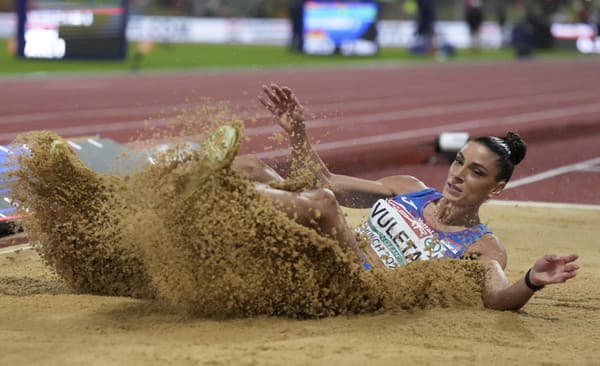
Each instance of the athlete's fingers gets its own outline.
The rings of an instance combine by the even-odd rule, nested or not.
[[[558,277],[556,283],[563,283],[572,278],[576,277],[577,273],[575,272],[566,272]]]
[[[562,263],[567,264],[565,263],[570,263],[578,259],[578,255],[574,254],[570,254],[572,255],[563,256],[553,255],[548,255],[544,256],[544,258],[547,262],[552,263]]]
[[[303,107],[300,103],[297,98],[294,94],[291,94],[291,97],[294,104],[296,105],[298,109],[302,110],[303,108]]]
[[[577,254],[573,254],[563,257],[565,263],[570,263],[578,259],[579,258]]]
[[[260,96],[258,98],[260,103],[270,112],[275,115],[279,115],[280,114],[276,107],[266,101]]]
[[[282,102],[287,103],[289,102],[289,98],[287,96],[279,86],[275,84],[272,84],[271,86],[275,93],[278,99]]]
[[[275,105],[279,105],[280,103],[280,101],[277,97],[272,90],[272,89],[265,85],[262,86],[264,94],[271,100],[271,102],[275,104]]]
[[[257,98],[261,104],[265,107],[269,107],[269,104],[263,99],[262,95],[259,95]]]
[[[549,254],[544,256],[544,260],[548,262],[555,262],[559,260],[561,258],[557,255]]]
[[[263,85],[263,90],[267,96],[275,105],[280,104],[281,104],[281,102],[277,96],[277,95],[274,90],[272,85],[270,86]]]
[[[285,95],[286,99],[291,102],[295,101],[295,97],[293,94],[292,90],[288,87],[282,87],[281,89]]]
[[[566,272],[570,272],[577,271],[580,267],[578,265],[570,264],[566,264],[563,270]]]
[[[269,103],[260,95],[258,97],[259,102],[265,107],[270,110],[273,106]]]

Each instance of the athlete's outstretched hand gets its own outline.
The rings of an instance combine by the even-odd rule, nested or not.
[[[270,86],[262,85],[263,94],[258,97],[261,104],[274,115],[279,125],[289,134],[304,132],[305,124],[304,111],[302,106],[299,102],[291,89],[287,87],[281,87],[276,84],[271,84]]]
[[[572,263],[579,257],[576,255],[561,256],[553,255],[545,255],[536,261],[530,273],[529,280],[535,285],[541,285],[562,283],[576,276],[576,272],[579,268],[579,266]]]

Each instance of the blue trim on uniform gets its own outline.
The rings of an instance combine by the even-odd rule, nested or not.
[[[447,250],[447,257],[453,258],[457,258],[463,255],[470,245],[486,234],[493,234],[484,224],[479,224],[461,231],[455,232],[448,232],[437,230],[431,227],[445,243],[453,247],[458,252],[455,254]],[[423,210],[430,202],[439,200],[443,197],[440,192],[432,188],[427,188],[423,190],[395,196],[392,200],[401,205],[414,216],[426,220],[423,216]]]

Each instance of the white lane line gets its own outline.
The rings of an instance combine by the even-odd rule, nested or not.
[[[564,107],[509,116],[478,119],[424,128],[370,136],[341,140],[318,144],[316,147],[318,151],[336,150],[350,146],[357,146],[401,141],[405,139],[428,136],[434,136],[442,132],[456,131],[489,126],[496,126],[564,118],[584,114],[591,114],[600,112],[600,103],[594,103],[577,106]],[[59,128],[52,130],[61,135],[83,135],[93,133],[114,131],[133,130],[147,126],[147,121],[132,121]],[[391,121],[415,116],[402,113],[404,112],[391,112],[366,115],[352,119],[352,124]],[[279,131],[279,126],[270,125],[266,127],[248,127],[245,131],[245,136],[252,137],[263,133]],[[258,158],[271,158],[288,156],[288,148],[282,148],[256,153]],[[326,119],[319,121],[314,121],[308,124],[309,129],[334,122],[339,126],[343,119]],[[20,132],[0,133],[0,140],[13,140]],[[152,125],[157,127],[166,125],[167,121],[156,120]]]
[[[22,244],[13,246],[10,246],[6,248],[0,249],[0,255],[5,254],[12,253],[17,251],[30,249],[32,248],[31,244],[27,243],[26,244]]]
[[[4,151],[4,152],[8,153],[11,151],[5,147],[0,145],[0,150]]]
[[[183,104],[169,105],[165,105],[156,106],[128,107],[102,108],[78,110],[60,110],[56,111],[22,114],[7,116],[3,116],[0,120],[0,125],[5,124],[9,124],[13,125],[23,123],[46,121],[50,119],[75,119],[88,118],[92,115],[94,118],[101,117],[121,117],[145,115],[167,111],[176,111],[182,108],[189,108],[193,106]]]
[[[12,200],[8,197],[4,197],[3,200],[9,204],[13,203],[12,202]]]
[[[502,117],[493,117],[466,121],[430,127],[376,135],[332,141],[316,145],[316,149],[321,152],[341,149],[359,146],[392,142],[396,142],[412,138],[431,136],[436,136],[442,132],[458,131],[479,128],[489,126],[503,126],[521,123],[536,122],[551,119],[558,119],[583,114],[592,114],[600,112],[600,103],[591,104],[571,107],[550,109],[545,110]],[[254,154],[259,158],[271,158],[288,156],[288,148],[281,148],[268,151],[261,152]],[[360,118],[358,123],[362,123],[365,119],[369,119],[370,115]]]
[[[506,98],[484,101],[472,101],[405,109],[386,112],[364,114],[360,116],[352,116],[351,113],[354,109],[361,110],[365,107],[356,108],[356,104],[361,102],[336,103],[336,108],[323,109],[323,111],[318,111],[313,108],[309,108],[314,113],[318,113],[336,110],[343,109],[345,116],[312,120],[307,123],[307,128],[311,129],[316,128],[342,126],[350,123],[354,126],[363,123],[376,123],[413,118],[419,118],[437,116],[448,116],[454,113],[477,112],[488,110],[521,106],[525,106],[535,103],[549,103],[580,100],[585,96],[593,96],[588,92],[584,93],[579,92],[554,95],[552,94],[533,97]],[[279,127],[272,124],[264,126],[250,127],[246,127],[246,133],[259,134],[269,134],[280,131]],[[383,104],[381,102],[373,107],[379,107]]]
[[[75,126],[51,129],[52,131],[62,136],[72,135],[85,135],[96,134],[100,132],[108,132],[140,129],[145,127],[149,124],[144,120],[140,120],[136,121],[132,121],[101,124]],[[23,132],[13,132],[9,133],[0,133],[0,140],[13,140],[16,136]],[[167,125],[167,121],[155,121],[150,125],[158,127]]]
[[[466,112],[529,104],[533,101],[546,102],[573,100],[577,100],[587,96],[593,96],[588,92],[570,92],[568,93],[550,93],[527,98],[517,97],[495,99],[479,102],[475,101],[415,108],[389,112],[376,113],[355,117],[342,117],[312,120],[308,125],[309,129],[332,126],[342,126],[349,122],[354,125],[362,123],[374,123],[421,117],[446,115],[452,112]],[[77,111],[62,111],[15,116],[3,116],[0,123],[16,122],[12,119],[19,117],[18,121],[24,122],[28,121],[43,120],[54,115],[64,118],[89,116],[91,112],[96,116],[123,116],[130,115],[132,111],[148,112],[148,108],[142,107],[136,108],[120,108]],[[107,131],[116,131],[146,127],[148,121],[126,121],[114,123],[74,126],[52,129],[56,133],[64,135],[86,134]],[[272,124],[266,126],[246,127],[245,136],[253,136],[263,134],[270,134],[279,131],[279,127]],[[13,132],[0,134],[0,139],[12,140],[21,132]],[[319,105],[318,109],[329,110],[335,110],[332,106],[340,106],[340,101],[323,105]],[[350,103],[351,109],[346,108],[344,112],[351,112],[353,107],[358,104],[360,109],[366,107],[363,102]],[[172,108],[189,108],[194,106],[186,105],[177,105]],[[154,125],[160,126],[166,123],[165,121],[155,121]],[[365,104],[373,105],[372,101]],[[377,105],[382,105],[379,100]],[[591,106],[589,104],[581,107]],[[164,110],[165,106],[159,109]],[[559,111],[565,108],[558,108]]]
[[[563,166],[543,172],[527,177],[516,180],[508,183],[505,189],[510,189],[524,185],[530,184],[539,181],[554,177],[563,174],[583,169],[586,169],[600,163],[600,156],[592,159],[568,165]]]
[[[5,215],[1,213],[0,214],[0,218],[6,218],[6,215]]]
[[[81,150],[83,148],[80,145],[70,140],[67,140],[67,143],[71,146],[77,150]]]
[[[442,125],[431,127],[369,136],[353,140],[361,144],[365,144],[386,142],[415,137],[420,137],[446,131],[462,130],[490,126],[510,125],[520,123],[534,122],[552,119],[556,119],[583,114],[591,114],[600,112],[600,103],[592,103],[588,104],[569,107],[563,107],[552,109],[547,108],[541,111],[509,115],[510,116],[483,118]],[[357,119],[357,123],[372,122],[386,120],[390,121],[395,120],[397,116],[387,116],[380,114],[370,114]],[[337,141],[321,144],[325,149],[333,149],[343,146],[347,146],[348,140],[344,141]]]
[[[89,138],[88,140],[87,138],[87,142],[99,148],[103,148],[103,144],[93,139]]]
[[[600,211],[600,205],[592,204],[584,204],[562,203],[543,202],[535,201],[522,201],[500,200],[491,200],[486,202],[486,204],[494,205],[507,206],[531,207],[546,208],[566,209],[589,210],[596,210]]]
[[[400,111],[377,114],[373,114],[375,121],[390,119],[424,117],[428,116],[445,115],[449,113],[472,112],[540,103],[562,102],[597,97],[597,93],[588,91],[573,91],[571,92],[547,93],[524,97],[507,97],[481,101],[475,100],[442,104],[432,106],[415,108],[407,108]],[[166,105],[158,107],[125,107],[105,108],[68,111],[68,110],[4,116],[0,120],[0,124],[11,124],[37,122],[55,118],[66,119],[83,118],[91,116],[96,117],[124,117],[134,115],[158,113],[167,110],[173,111],[194,108],[194,105],[184,104],[178,104],[173,106]],[[342,109],[348,115],[355,110],[361,110],[379,107],[383,104],[398,104],[398,97],[394,96],[357,101],[349,100],[317,104],[308,109],[315,113],[321,113],[334,111]],[[339,118],[311,121],[311,127],[321,127],[334,125],[341,123],[353,117],[343,117]],[[278,129],[272,125],[257,128],[265,131],[255,131],[262,133],[271,133]],[[401,104],[406,104],[406,100],[401,100]]]

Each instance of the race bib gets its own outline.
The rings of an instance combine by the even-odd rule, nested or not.
[[[446,257],[448,251],[456,255],[456,249],[446,243],[419,217],[415,217],[400,204],[392,200],[385,200],[381,199],[375,203],[365,223],[359,228],[359,232],[368,238],[372,248],[382,261],[386,267],[392,269],[412,261]],[[405,203],[415,206],[412,202]]]

